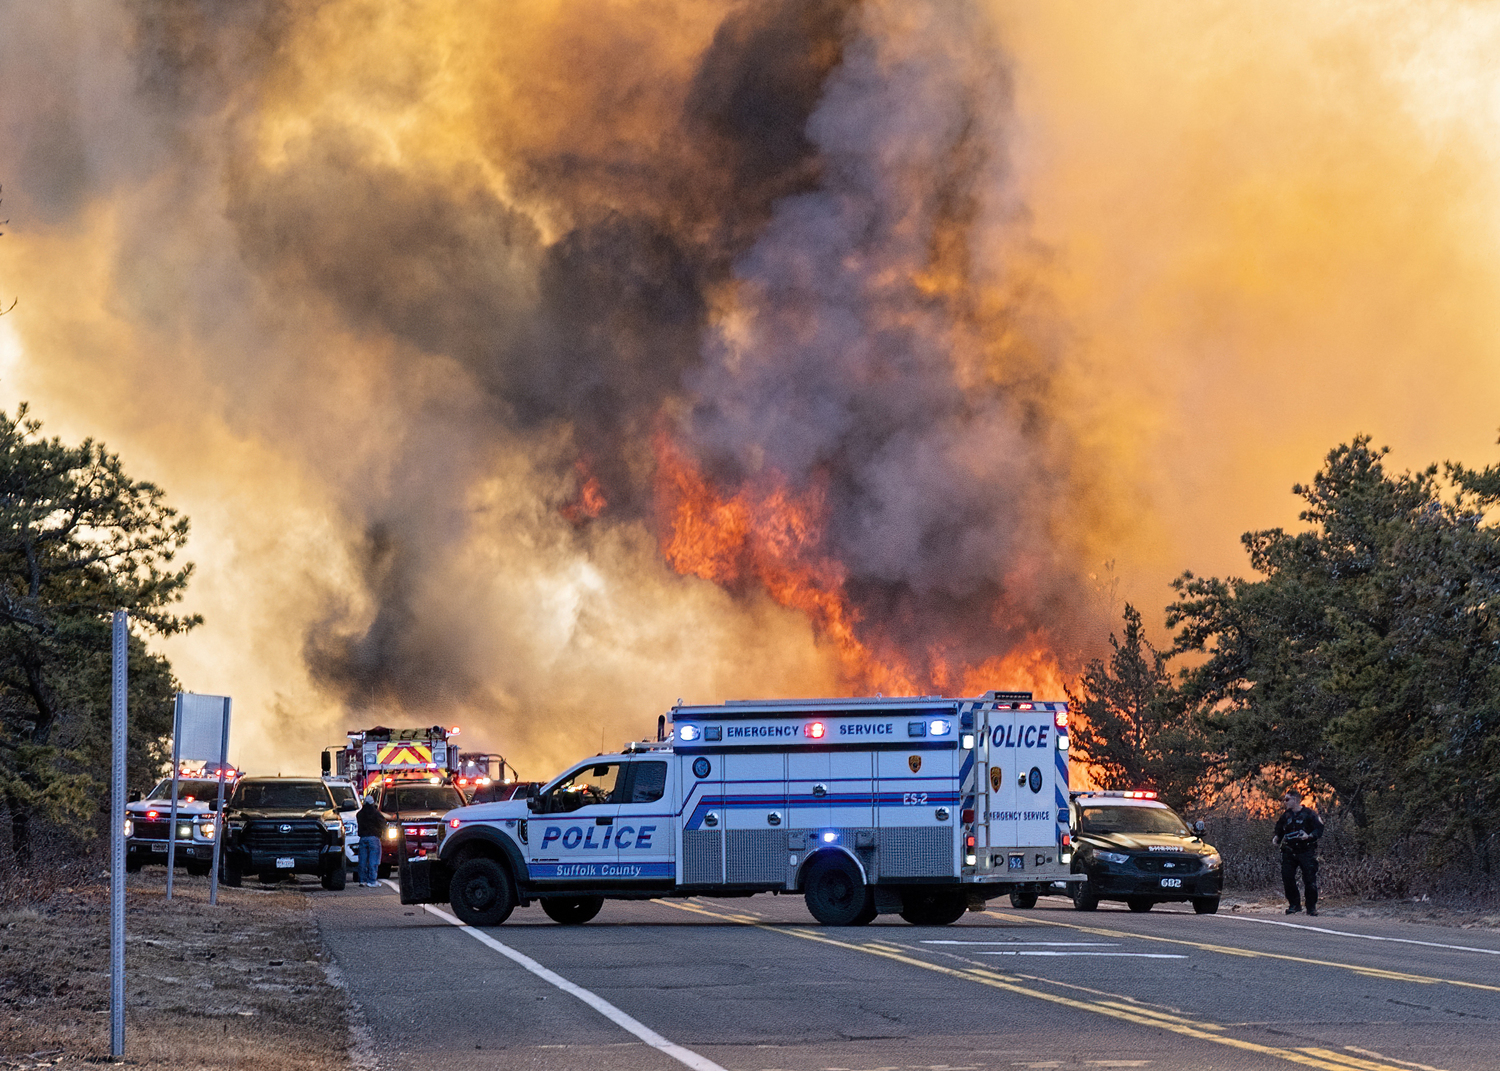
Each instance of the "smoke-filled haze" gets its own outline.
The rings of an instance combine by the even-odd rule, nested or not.
[[[254,771],[312,771],[322,746],[368,724],[461,724],[463,744],[503,752],[529,776],[648,731],[673,700],[1058,686],[1102,643],[1123,598],[1157,616],[1178,571],[1243,571],[1239,532],[1296,520],[1290,489],[1337,442],[1367,431],[1410,467],[1447,457],[1488,464],[1500,422],[1500,219],[1500,13],[1474,4],[1044,4],[933,0],[275,2],[0,3],[0,299],[0,405],[29,399],[51,434],[101,437],[193,519],[194,609],[208,623],[165,647],[186,687],[235,696],[237,759]]]

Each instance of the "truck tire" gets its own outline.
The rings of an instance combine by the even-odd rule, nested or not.
[[[324,872],[321,878],[322,887],[326,890],[333,891],[341,891],[346,888],[347,872],[343,865],[343,860],[339,859],[339,864],[334,869]]]
[[[1217,913],[1220,900],[1218,896],[1212,897],[1197,897],[1192,900],[1193,907],[1196,914],[1213,914]]]
[[[804,894],[808,910],[820,924],[835,926],[864,925],[875,918],[873,889],[864,884],[852,864],[841,858],[816,863],[804,882]]]
[[[604,902],[603,896],[580,896],[578,897],[548,897],[541,900],[543,911],[554,921],[562,925],[580,925],[588,922],[598,915]]]
[[[1072,884],[1071,891],[1074,907],[1078,911],[1091,912],[1097,910],[1099,899],[1089,888],[1087,881]]]
[[[226,856],[222,863],[220,880],[223,885],[233,888],[238,888],[242,886],[243,874],[238,862],[231,856]]]
[[[390,878],[393,868],[391,864],[383,863],[377,864],[377,879],[384,880]]]
[[[500,863],[490,858],[481,857],[470,859],[460,865],[453,875],[450,886],[450,903],[459,919],[470,926],[496,926],[504,922],[514,909],[516,901],[509,875]]]
[[[1142,913],[1149,912],[1153,906],[1155,902],[1152,898],[1143,896],[1133,896],[1126,899],[1129,910],[1134,913]]]
[[[1035,891],[1012,890],[1009,895],[1010,901],[1013,908],[1022,909],[1031,909],[1036,906],[1039,896]]]
[[[903,905],[900,915],[909,924],[921,926],[945,926],[957,921],[967,909],[967,896],[963,890],[944,887],[918,887],[904,891],[902,898]]]

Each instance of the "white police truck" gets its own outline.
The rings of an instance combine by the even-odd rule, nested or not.
[[[676,705],[659,723],[657,739],[583,760],[540,788],[532,798],[464,807],[446,813],[437,856],[401,860],[402,903],[448,902],[468,925],[498,925],[516,908],[538,900],[548,916],[564,924],[587,922],[610,899],[802,893],[813,917],[828,925],[863,925],[881,913],[897,913],[913,924],[943,925],[1013,889],[1071,880],[1068,831],[1067,704],[1034,700],[1029,692],[991,692],[974,700],[931,697],[745,701],[709,706]]]

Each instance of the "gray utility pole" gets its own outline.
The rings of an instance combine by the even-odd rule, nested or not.
[[[125,884],[126,849],[124,832],[126,796],[126,761],[128,661],[128,614],[117,610],[112,617],[112,762],[111,785],[111,912],[110,916],[111,1056],[120,1060],[124,1055],[124,1020]]]

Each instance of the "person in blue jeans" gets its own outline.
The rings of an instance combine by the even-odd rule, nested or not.
[[[378,887],[377,874],[382,852],[382,839],[387,822],[377,806],[373,793],[365,796],[362,806],[357,815],[357,830],[359,838],[359,883],[366,887]]]

